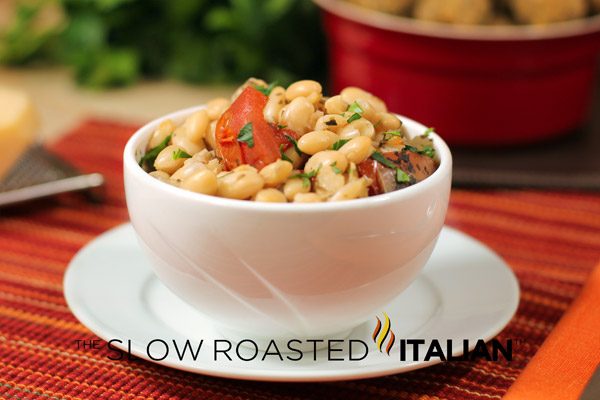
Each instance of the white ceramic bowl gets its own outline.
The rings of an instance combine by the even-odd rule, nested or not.
[[[449,149],[439,136],[431,134],[441,164],[433,175],[416,185],[388,194],[343,202],[301,204],[261,203],[227,199],[190,192],[161,182],[147,174],[137,163],[152,133],[162,120],[169,118],[179,123],[201,106],[176,112],[151,122],[139,129],[129,140],[124,150],[124,173],[127,204],[132,224],[157,276],[171,291],[219,324],[228,335],[260,340],[266,339],[338,337],[381,312],[383,307],[411,283],[430,256],[445,219],[451,183],[452,158]],[[421,134],[427,127],[402,116],[410,135]]]

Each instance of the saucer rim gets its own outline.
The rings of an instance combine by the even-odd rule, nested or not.
[[[408,372],[442,363],[440,359],[432,359],[428,361],[414,361],[408,364],[401,364],[383,363],[370,366],[366,369],[364,365],[348,369],[329,369],[325,375],[321,370],[315,371],[310,369],[302,370],[291,370],[284,368],[279,370],[254,368],[245,368],[230,366],[216,368],[203,367],[201,362],[196,367],[191,367],[184,363],[173,362],[167,359],[160,361],[152,360],[144,352],[132,347],[130,353],[141,359],[163,366],[192,373],[215,377],[253,381],[284,382],[326,382],[374,378]],[[121,230],[133,230],[131,223],[127,222],[110,229],[96,237],[82,247],[70,261],[63,278],[63,291],[66,302],[70,310],[79,322],[100,338],[106,341],[122,335],[93,317],[93,313],[88,313],[84,303],[78,300],[78,291],[68,289],[73,287],[73,282],[77,267],[88,252],[94,251],[94,245]],[[521,292],[518,281],[513,271],[503,259],[490,247],[469,235],[444,224],[440,237],[444,231],[456,234],[471,245],[475,245],[484,249],[489,257],[493,257],[503,266],[512,286],[511,308],[507,307],[503,318],[499,318],[480,338],[487,342],[496,336],[505,328],[515,315],[519,305]],[[128,351],[127,345],[113,345],[121,350]],[[451,355],[460,356],[463,352],[461,347]],[[470,343],[468,350],[472,352],[476,343]]]

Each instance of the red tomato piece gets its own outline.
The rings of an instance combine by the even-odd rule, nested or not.
[[[369,158],[369,159],[363,161],[357,165],[357,171],[360,176],[365,176],[371,179],[372,183],[369,189],[369,196],[378,195],[384,192],[379,184],[377,171],[378,167],[378,163],[374,160]]]
[[[242,164],[249,164],[260,170],[265,166],[281,158],[280,151],[280,145],[286,150],[291,145],[290,141],[285,137],[286,133],[294,138],[298,137],[293,131],[285,129],[279,129],[265,121],[263,111],[269,97],[249,85],[239,96],[223,114],[217,123],[215,134],[217,152],[223,160],[226,169],[230,170]],[[248,123],[252,124],[253,145],[251,148],[247,142],[238,142],[238,135],[241,129]]]

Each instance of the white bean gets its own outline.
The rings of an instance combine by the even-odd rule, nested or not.
[[[315,193],[310,192],[308,193],[298,193],[294,196],[293,201],[293,202],[298,203],[307,203],[322,202],[323,200],[319,195]]]
[[[263,189],[258,192],[254,197],[254,201],[261,202],[287,202],[285,195],[280,191],[276,189],[272,188],[266,188],[268,189]]]
[[[310,125],[311,117],[315,110],[313,106],[307,98],[303,97],[297,97],[289,104],[282,108],[279,118],[279,124],[284,125],[301,135],[310,130],[312,130]]]
[[[388,112],[387,106],[383,100],[376,96],[372,95],[372,97],[368,100],[375,109],[377,113],[384,113]]]
[[[346,87],[339,93],[343,101],[350,105],[358,99],[369,100],[373,95],[365,90],[355,87]]]
[[[310,192],[311,188],[310,183],[306,184],[302,179],[298,178],[293,178],[286,181],[283,188],[283,192],[288,201],[293,201],[295,197],[298,193],[306,193]]]
[[[360,118],[350,123],[340,130],[339,134],[341,139],[351,139],[360,136],[366,136],[371,138],[375,135],[375,130],[373,124],[369,121],[363,118]]]
[[[180,168],[184,164],[185,158],[174,158],[174,154],[183,149],[175,145],[169,145],[162,150],[158,155],[155,160],[154,165],[155,169],[161,171],[165,172],[170,175]]]
[[[261,169],[260,174],[264,180],[265,186],[270,187],[274,187],[278,186],[286,181],[293,169],[292,163],[279,159],[272,163],[267,165]]]
[[[354,163],[358,164],[367,159],[371,155],[374,150],[372,146],[372,142],[370,138],[366,136],[359,136],[352,139],[348,142],[343,145],[339,150],[340,153],[344,154],[348,161]]]
[[[338,151],[330,150],[326,150],[317,153],[310,157],[306,163],[304,169],[305,173],[309,173],[322,167],[329,166],[335,164],[335,167],[341,171],[342,173],[345,172],[348,166],[348,161],[344,155]]]
[[[205,169],[201,169],[184,179],[180,187],[184,189],[199,193],[210,195],[215,195],[217,192],[218,184],[216,175],[211,170]]]
[[[289,86],[286,91],[285,94],[287,100],[291,101],[298,97],[304,97],[308,98],[314,104],[320,100],[322,89],[321,85],[317,82],[312,80],[302,80],[294,83]]]
[[[176,181],[180,183],[187,178],[192,175],[199,170],[206,169],[206,165],[203,163],[193,159],[194,158],[190,158],[185,160],[183,166],[172,174],[171,179]]]
[[[338,134],[340,130],[348,124],[347,117],[337,114],[328,114],[330,115],[325,115],[317,120],[314,127],[314,130],[328,130]]]
[[[346,184],[335,193],[328,201],[341,201],[354,199],[368,196],[368,188],[371,182],[368,178],[363,177],[359,179],[351,181]]]
[[[216,135],[215,137],[217,120],[211,122],[205,138],[205,142],[208,146],[209,148],[214,149],[216,148]]]
[[[152,149],[160,144],[171,134],[172,134],[176,127],[172,120],[168,119],[161,122],[158,127],[153,133],[147,147],[148,149]]]
[[[222,197],[237,199],[247,199],[255,195],[258,191],[262,189],[264,184],[263,178],[256,172],[249,169],[247,170],[237,171],[233,171],[218,178],[218,185],[217,194]]]
[[[248,171],[258,173],[258,170],[254,167],[250,165],[247,164],[243,164],[233,169],[233,171],[241,172]]]
[[[170,178],[169,174],[163,171],[153,171],[148,174],[162,182],[169,183],[169,178]]]
[[[186,119],[184,123],[182,128],[185,130],[186,136],[192,143],[200,144],[206,135],[207,130],[209,123],[209,119],[207,111],[205,109],[201,109],[190,116]]]
[[[209,117],[211,121],[218,120],[224,111],[229,107],[230,103],[229,99],[223,98],[216,98],[206,103],[206,110]]]
[[[331,97],[325,101],[324,107],[327,114],[341,114],[345,112],[348,108],[349,104],[344,101],[340,95],[335,96]]]
[[[281,111],[285,104],[285,89],[280,86],[276,86],[270,93],[268,101],[263,110],[263,115],[266,121],[274,124],[278,124]]]
[[[339,138],[336,134],[330,131],[326,130],[321,130],[317,131],[314,131],[307,133],[301,137],[298,141],[298,146],[301,151],[306,154],[313,155],[319,152],[327,149],[331,147]]]
[[[388,113],[379,113],[376,119],[377,123],[376,127],[378,132],[384,132],[394,130],[398,130],[402,126],[402,122],[395,115]]]
[[[204,141],[194,142],[187,137],[186,132],[182,127],[178,127],[175,131],[172,136],[172,143],[177,146],[184,150],[184,151],[190,155],[193,155],[205,148]]]
[[[379,98],[368,92],[356,87],[347,87],[341,91],[340,96],[347,104],[351,104],[358,99],[362,99],[368,101],[373,108],[374,108],[376,112],[387,112],[387,108],[384,102]]]
[[[329,197],[339,190],[345,183],[345,179],[344,175],[340,171],[336,172],[333,167],[329,166],[325,166],[320,169],[315,179],[315,192],[319,195],[325,198]]]
[[[358,105],[362,111],[360,114],[362,118],[364,118],[368,120],[373,123],[377,122],[377,118],[378,114],[374,107],[373,107],[369,101],[359,98],[355,100],[354,104]]]
[[[320,110],[317,110],[311,115],[309,123],[309,127],[310,127],[309,131],[313,130],[320,118],[321,118],[324,116],[324,112]]]

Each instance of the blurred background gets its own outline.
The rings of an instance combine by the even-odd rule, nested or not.
[[[16,170],[15,164],[34,144],[54,141],[87,118],[101,118],[140,124],[176,109],[199,104],[217,96],[229,96],[235,86],[252,76],[285,84],[300,79],[316,79],[333,93],[350,84],[362,87],[383,98],[394,111],[434,127],[453,147],[456,160],[455,185],[471,186],[599,190],[600,186],[600,105],[597,87],[600,46],[600,0],[290,0],[0,0],[0,191],[14,190],[18,185],[5,183]]]

